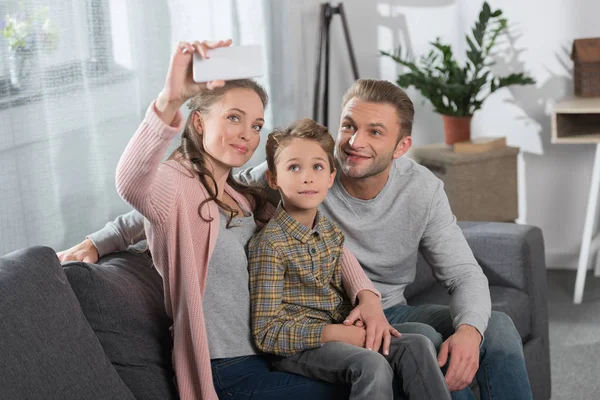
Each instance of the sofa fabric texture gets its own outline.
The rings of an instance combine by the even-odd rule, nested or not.
[[[170,332],[171,320],[165,312],[161,277],[153,267],[149,256],[131,251],[112,254],[102,258],[97,265],[78,262],[64,263],[64,270],[71,286],[80,303],[84,315],[100,342],[106,354],[121,378],[134,394],[137,399],[156,399],[167,400],[177,398],[171,361],[172,340]]]
[[[43,399],[78,400],[135,399],[133,395],[112,365],[89,324],[53,250],[46,247],[32,247],[14,252],[0,258],[0,330],[2,337],[0,341],[0,397],[7,399]]]

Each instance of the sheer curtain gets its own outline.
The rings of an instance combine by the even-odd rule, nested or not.
[[[147,107],[162,88],[171,52],[178,40],[233,38],[236,44],[262,44],[266,48],[267,74],[260,80],[271,93],[270,80],[273,61],[269,40],[272,11],[268,0],[173,0],[169,1],[115,0],[2,0],[0,4],[0,16],[5,16],[2,27],[12,29],[12,36],[0,38],[0,230],[0,255],[31,245],[47,245],[57,250],[66,248],[82,240],[86,234],[102,227],[106,221],[130,209],[117,195],[114,182],[115,168],[122,151],[141,120]],[[272,126],[273,107],[267,115],[267,129]],[[20,42],[14,40],[19,34],[27,39]],[[255,163],[265,156],[256,154]]]

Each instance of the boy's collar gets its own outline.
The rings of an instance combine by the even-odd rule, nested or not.
[[[305,244],[309,241],[312,235],[316,234],[321,236],[324,222],[325,222],[324,217],[318,209],[316,214],[314,228],[310,229],[290,216],[284,208],[281,200],[278,205],[277,210],[273,219],[287,232],[296,239]]]

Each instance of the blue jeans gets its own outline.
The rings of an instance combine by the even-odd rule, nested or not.
[[[510,317],[500,312],[492,311],[480,350],[480,365],[476,375],[482,400],[490,399],[499,400],[532,400],[532,394],[524,359],[521,339]],[[436,346],[453,334],[454,330],[448,306],[434,305],[408,306],[402,305],[388,308],[384,312],[389,322],[402,333],[404,324],[408,333],[421,333],[430,337]],[[460,392],[453,393],[453,399],[459,399],[473,398],[472,392],[467,388]],[[432,327],[436,332],[430,331]]]
[[[266,357],[258,356],[244,356],[211,360],[213,382],[219,399],[252,400],[301,400],[308,399],[313,400],[348,399],[349,391],[347,387],[329,384],[289,373],[274,371],[270,368],[270,362]]]

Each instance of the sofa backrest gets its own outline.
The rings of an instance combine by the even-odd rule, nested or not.
[[[58,399],[71,400],[88,399],[93,400],[116,399],[133,400],[134,396],[115,370],[82,312],[80,305],[70,286],[53,249],[46,247],[36,246],[10,253],[0,258],[0,331],[2,336],[0,342],[0,397],[4,399]]]
[[[138,399],[153,400],[169,400],[178,398],[174,380],[174,373],[171,360],[172,339],[170,329],[172,321],[165,312],[162,279],[152,264],[149,255],[131,250],[102,257],[97,264],[78,262],[63,264],[64,269],[73,290],[91,327],[96,334],[106,354],[125,383]]]

